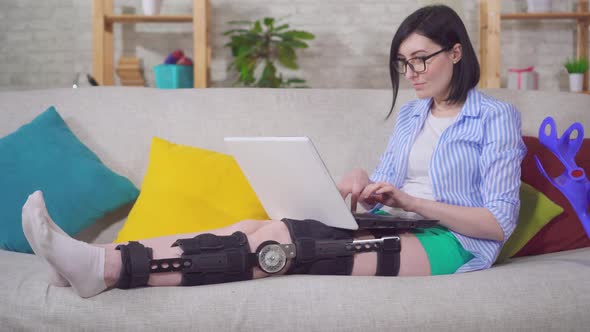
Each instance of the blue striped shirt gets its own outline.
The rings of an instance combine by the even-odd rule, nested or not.
[[[522,140],[520,114],[514,106],[486,95],[472,88],[455,122],[442,133],[431,159],[429,173],[433,186],[434,196],[437,201],[458,206],[485,207],[493,214],[504,232],[504,243],[516,228],[520,204],[519,195],[521,170],[520,165],[527,150]],[[430,98],[414,100],[401,107],[392,135],[379,163],[371,177],[371,181],[388,182],[400,189],[406,177],[409,153],[415,139],[424,124],[432,102]],[[474,258],[459,268],[456,272],[465,272],[488,268],[494,263],[503,243],[496,241],[470,237],[451,231],[463,247],[474,255]]]

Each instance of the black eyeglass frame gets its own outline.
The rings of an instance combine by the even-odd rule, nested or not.
[[[419,56],[411,58],[407,60],[400,59],[396,59],[396,62],[400,62],[403,63],[403,70],[398,70],[400,69],[398,65],[396,64],[393,65],[397,67],[399,75],[400,74],[405,74],[409,65],[412,70],[412,71],[418,74],[426,72],[427,68],[427,65],[426,60],[427,60],[443,52],[448,51],[452,49],[452,47],[448,47],[440,50],[436,52],[426,56]],[[422,60],[424,68],[424,70],[420,71],[416,71],[414,67],[409,61],[414,60],[414,59],[418,59]]]

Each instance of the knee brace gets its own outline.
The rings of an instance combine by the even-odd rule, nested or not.
[[[198,235],[193,238],[177,240],[172,246],[179,246],[183,252],[180,259],[166,259],[153,261],[152,272],[182,271],[181,285],[186,286],[221,283],[252,279],[252,269],[248,261],[250,250],[247,236],[242,232],[236,232],[228,236],[219,236],[209,233]]]
[[[236,232],[228,236],[218,236],[210,233],[198,235],[193,238],[177,240],[172,246],[179,246],[183,252],[180,258],[152,259],[152,249],[148,248],[137,242],[131,242],[126,245],[120,245],[116,248],[121,251],[123,265],[117,286],[119,288],[128,288],[146,286],[150,273],[172,272],[180,271],[182,275],[181,285],[188,286],[220,283],[253,279],[250,258],[250,250],[247,236],[241,232]]]
[[[351,275],[354,262],[354,252],[346,250],[344,242],[352,242],[353,238],[352,231],[343,229],[329,227],[322,223],[314,220],[295,220],[286,218],[282,220],[286,225],[289,231],[292,241],[295,245],[296,249],[296,256],[286,274],[304,274],[327,275]],[[323,245],[331,243],[336,244],[330,248]]]
[[[261,266],[258,255],[268,242],[272,242],[292,251],[293,244],[281,245],[273,241],[263,242],[255,254],[251,254],[247,236],[240,231],[228,236],[219,236],[212,234],[202,234],[189,239],[179,239],[172,245],[181,247],[183,252],[180,258],[152,259],[152,249],[133,241],[126,245],[120,245],[115,248],[121,251],[122,261],[121,273],[117,284],[117,288],[133,288],[147,285],[150,273],[173,272],[178,271],[182,273],[181,285],[186,286],[221,283],[253,279],[253,266]],[[289,231],[295,250],[287,255],[294,260],[286,274],[344,275],[351,275],[354,262],[354,253],[376,251],[378,255],[377,276],[396,276],[399,272],[401,244],[399,237],[379,232],[381,234],[374,233],[376,240],[364,240],[354,241],[352,231],[327,226],[315,220],[300,220],[282,219]]]
[[[352,273],[354,259],[353,255],[360,252],[376,251],[378,255],[377,270],[376,276],[397,276],[399,272],[401,244],[400,238],[394,233],[373,233],[375,240],[365,240],[353,241],[353,233],[349,230],[329,227],[315,220],[302,220],[282,219],[289,231],[297,253],[292,265],[287,274],[348,275]]]

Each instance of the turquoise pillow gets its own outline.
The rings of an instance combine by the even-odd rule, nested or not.
[[[125,204],[132,202],[137,198],[139,191],[128,179],[115,173],[105,166],[95,154],[77,139],[67,126],[54,107],[50,107],[31,122],[23,126],[13,133],[0,139],[0,248],[11,251],[32,252],[22,230],[21,217],[22,207],[30,194],[37,190],[43,191],[49,213],[57,224],[69,235],[74,235],[107,213]]]

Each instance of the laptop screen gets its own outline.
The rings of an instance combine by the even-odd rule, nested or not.
[[[283,218],[298,219],[312,219],[317,220],[329,226],[348,229],[357,229],[358,225],[341,196],[321,157],[310,138],[306,137],[226,137],[224,140],[229,152],[236,160],[262,204],[268,214],[272,219],[279,220]]]

